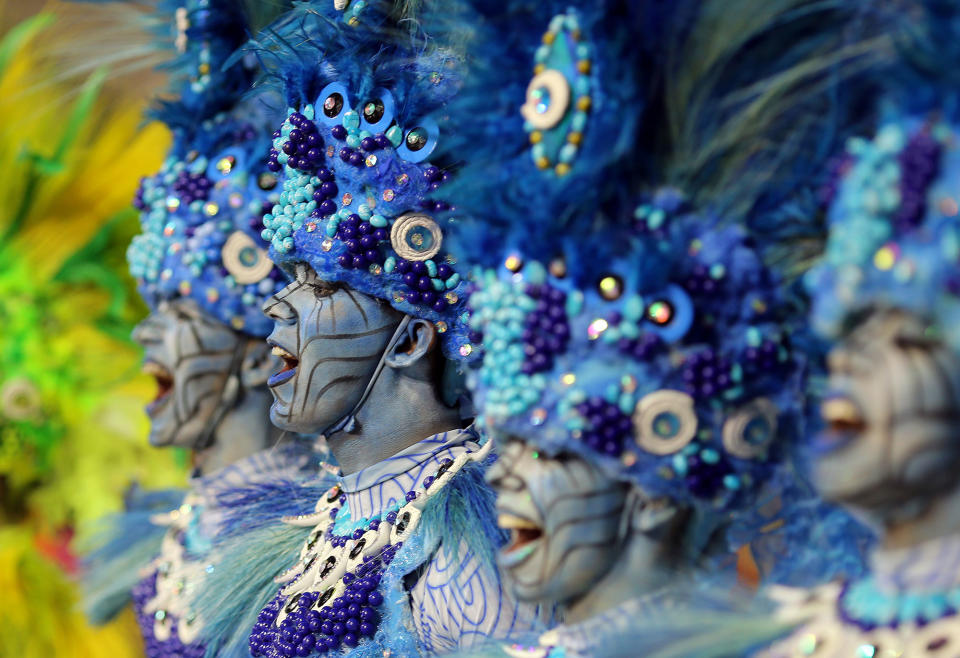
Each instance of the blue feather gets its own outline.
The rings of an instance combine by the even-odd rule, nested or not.
[[[159,552],[162,539],[166,531],[166,526],[152,524],[150,518],[155,514],[167,512],[178,507],[186,492],[179,490],[141,491],[135,490],[128,497],[127,510],[99,519],[92,528],[89,538],[79,543],[78,548],[81,554],[81,582],[85,612],[93,624],[105,624],[123,609],[130,600],[132,587],[141,579],[140,570],[149,564]]]

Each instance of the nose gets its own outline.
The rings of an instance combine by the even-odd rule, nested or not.
[[[296,321],[296,314],[291,304],[283,298],[286,294],[287,288],[284,289],[268,298],[264,303],[262,307],[262,312],[276,324],[294,324]]]

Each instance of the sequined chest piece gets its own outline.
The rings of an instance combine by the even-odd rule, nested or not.
[[[490,451],[489,443],[479,451],[460,454],[457,458],[444,460],[435,473],[423,480],[421,488],[406,493],[404,502],[384,510],[378,518],[353,520],[339,486],[334,486],[318,501],[313,514],[285,518],[284,523],[313,528],[301,551],[298,563],[275,579],[284,586],[259,614],[248,642],[253,656],[275,655],[306,656],[351,649],[368,641],[376,635],[385,594],[384,575],[397,553],[418,528],[423,509],[469,461],[482,461]]]
[[[205,646],[197,640],[203,625],[187,604],[189,592],[201,584],[204,576],[213,566],[199,559],[188,550],[187,534],[196,532],[199,497],[190,494],[178,510],[152,518],[152,522],[169,527],[162,541],[160,554],[144,571],[144,578],[133,589],[134,608],[145,644],[145,651],[148,656],[174,655],[199,658],[205,654]]]

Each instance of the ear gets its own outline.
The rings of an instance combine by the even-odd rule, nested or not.
[[[279,370],[281,366],[279,359],[272,354],[270,346],[263,340],[257,339],[248,339],[241,369],[241,381],[244,389],[251,389],[265,385],[271,375]]]
[[[433,323],[419,318],[411,318],[404,332],[387,354],[385,358],[385,364],[392,368],[408,368],[418,363],[425,363],[436,342],[437,334]]]
[[[676,517],[678,510],[667,498],[654,499],[649,497],[636,486],[630,488],[625,506],[624,523],[631,531],[646,534],[652,534],[662,529]]]

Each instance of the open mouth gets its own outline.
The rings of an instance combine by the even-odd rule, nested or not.
[[[857,404],[847,396],[831,396],[824,400],[821,406],[821,415],[826,424],[824,431],[817,434],[814,448],[821,453],[828,453],[839,449],[867,430],[867,424]]]
[[[507,566],[516,566],[530,555],[543,535],[542,528],[534,522],[522,517],[506,513],[500,513],[496,521],[500,527],[510,532],[510,541],[502,551],[502,561]]]
[[[148,415],[153,416],[169,401],[174,384],[173,375],[168,369],[155,361],[149,360],[144,362],[142,370],[145,374],[153,376],[157,384],[157,393],[153,401],[148,404],[146,410]]]
[[[273,345],[272,354],[278,357],[283,361],[283,365],[282,369],[271,376],[268,381],[268,386],[272,387],[283,383],[289,380],[295,375],[299,361],[293,354],[278,345]]]

